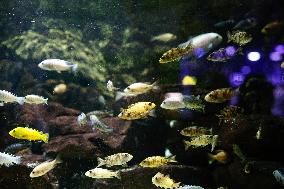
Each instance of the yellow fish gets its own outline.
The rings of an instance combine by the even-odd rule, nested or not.
[[[185,85],[196,85],[197,81],[196,77],[187,75],[183,77],[185,78],[182,79],[182,84]]]
[[[54,168],[57,164],[62,163],[62,161],[58,155],[53,161],[46,161],[40,164],[34,168],[30,174],[31,179],[32,178],[37,177],[39,177],[45,174]]]
[[[180,134],[184,136],[192,137],[199,136],[203,135],[212,134],[212,128],[210,129],[202,127],[192,126],[191,127],[187,127],[181,130]]]
[[[222,103],[228,100],[231,100],[232,97],[236,95],[236,91],[234,89],[228,88],[220,88],[222,89],[217,89],[212,91],[206,95],[204,99],[205,99],[205,101],[212,103]]]
[[[190,141],[184,141],[185,149],[186,150],[188,150],[189,147],[195,148],[200,147],[204,147],[211,144],[212,148],[211,146],[211,152],[213,151],[217,143],[218,135],[203,135],[195,137]]]
[[[175,160],[175,156],[173,156],[168,158],[160,156],[153,156],[149,157],[142,161],[139,165],[143,167],[148,167],[152,168],[157,167],[170,163],[176,163],[177,161]]]
[[[188,54],[194,50],[195,49],[191,46],[193,45],[188,45],[188,46],[184,48],[178,47],[177,48],[173,48],[164,53],[160,59],[159,58],[159,63],[164,63],[171,62],[180,58],[183,57],[183,56]]]
[[[118,116],[119,118],[129,120],[141,119],[147,117],[152,109],[153,109],[157,106],[154,103],[150,102],[137,102],[139,103],[131,104],[127,109],[123,109],[119,115]]]
[[[41,140],[46,143],[48,143],[49,134],[47,133],[45,133],[45,134],[34,129],[26,127],[17,127],[9,132],[10,135],[15,138],[20,139],[24,139],[32,141],[33,140]]]
[[[119,165],[127,165],[127,161],[128,162],[134,157],[131,154],[127,153],[119,153],[112,155],[108,156],[103,159],[102,159],[99,157],[97,158],[98,164],[97,168],[98,167],[102,166],[104,165],[108,167]]]
[[[152,90],[157,89],[158,89],[157,82],[152,83],[154,84],[149,84],[140,82],[138,83],[134,83],[129,86],[128,87],[124,89],[124,93],[126,94],[135,95],[146,93]]]
[[[167,189],[171,189],[179,187],[180,183],[181,182],[175,183],[175,181],[168,176],[170,175],[163,175],[163,174],[159,172],[153,177],[152,178],[152,182],[155,186]]]
[[[210,164],[211,164],[216,160],[218,163],[225,164],[229,161],[229,157],[228,153],[223,150],[218,150],[217,149],[216,154],[214,154],[208,153],[209,163]]]

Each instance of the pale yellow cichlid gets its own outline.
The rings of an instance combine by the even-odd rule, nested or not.
[[[155,186],[163,188],[170,189],[176,188],[180,186],[180,182],[176,183],[174,180],[169,177],[169,175],[163,175],[163,174],[159,172],[153,177],[152,178],[152,182]]]
[[[149,115],[150,111],[156,107],[156,105],[152,102],[137,102],[139,103],[131,104],[127,109],[123,109],[121,112],[118,116],[119,118],[127,120],[132,120],[145,118]]]
[[[34,168],[30,174],[30,177],[33,178],[35,177],[39,177],[45,174],[54,168],[57,164],[62,163],[62,161],[59,157],[58,155],[53,161],[46,161],[40,164]]]
[[[142,161],[139,165],[142,167],[148,167],[152,168],[157,167],[170,163],[177,163],[176,159],[175,161],[175,156],[170,157],[168,158],[161,156],[150,156],[152,157],[148,157]]]

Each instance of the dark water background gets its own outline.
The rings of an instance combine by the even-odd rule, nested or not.
[[[284,105],[283,71],[280,67],[284,54],[279,55],[279,60],[274,61],[271,54],[284,43],[283,28],[265,35],[260,30],[267,24],[274,21],[284,21],[282,0],[229,0],[209,0],[159,1],[147,0],[143,1],[81,0],[17,0],[0,0],[0,89],[10,91],[20,96],[35,94],[49,98],[49,106],[42,106],[8,104],[0,108],[0,151],[3,152],[6,147],[17,142],[22,142],[11,137],[8,132],[19,124],[27,124],[32,127],[50,134],[49,144],[33,143],[32,147],[16,153],[24,157],[24,162],[21,166],[0,167],[0,188],[105,188],[146,189],[155,188],[150,179],[158,170],[168,173],[176,180],[186,184],[199,185],[205,188],[216,188],[222,186],[230,188],[282,188],[272,175],[272,171],[278,169],[283,171],[283,157],[281,153],[284,143]],[[209,32],[215,32],[223,36],[223,41],[216,50],[227,45],[227,31],[232,30],[232,26],[217,28],[213,24],[233,18],[237,22],[253,17],[258,23],[246,31],[252,35],[254,41],[243,47],[243,54],[223,63],[214,63],[207,61],[205,56],[194,63],[174,62],[161,65],[158,61],[163,53],[183,42],[187,41],[189,37]],[[230,103],[218,104],[206,103],[205,114],[192,111],[174,112],[157,109],[157,117],[130,122],[121,120],[116,117],[121,109],[132,103],[142,101],[153,101],[159,106],[166,92],[181,92],[204,96],[212,90],[224,87],[240,87],[237,99],[233,104],[242,108],[243,112],[233,123],[220,125],[216,114]],[[134,158],[130,165],[134,165],[150,155],[163,155],[166,147],[176,156],[180,166],[169,166],[159,169],[139,169],[123,174],[122,180],[97,181],[84,176],[84,172],[97,166],[96,158],[120,152],[127,152],[133,154]],[[210,128],[220,137],[218,149],[225,149],[230,155],[231,161],[225,165],[214,164],[208,165],[207,157],[208,149],[185,151],[179,131],[183,128],[193,124]],[[162,91],[116,101],[114,93],[107,91],[105,83],[111,79],[116,87],[123,89],[133,82],[153,82],[158,80]],[[80,112],[89,112],[94,110],[104,110],[113,111],[113,117],[108,117],[103,120],[112,127],[116,127],[113,134],[106,136],[92,130],[88,127],[78,127],[76,119]],[[33,179],[29,178],[30,169],[25,164],[55,157],[60,152],[64,161],[49,176]],[[60,74],[43,70],[36,65],[47,58],[58,58],[79,64],[78,73],[65,72]],[[238,144],[247,158],[247,162],[253,161],[250,175],[243,172],[245,164],[233,153],[232,144]],[[187,73],[197,78],[197,85],[190,87],[180,86],[182,77]],[[164,33],[171,33],[177,36],[175,40],[168,42],[151,41],[152,37]],[[54,86],[64,82],[69,89],[63,94],[53,94]],[[248,61],[247,54],[252,51],[258,51],[262,57],[256,62]],[[255,140],[255,134],[259,126],[263,127],[263,140]],[[171,129],[168,123],[172,120],[178,120],[178,125]],[[249,67],[250,72],[244,74],[244,70]]]

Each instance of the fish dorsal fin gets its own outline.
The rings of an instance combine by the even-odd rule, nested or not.
[[[178,48],[183,49],[189,46],[189,45],[191,41],[189,39],[189,41],[182,43],[178,45]]]

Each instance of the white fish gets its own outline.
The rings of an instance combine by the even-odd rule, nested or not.
[[[18,97],[10,92],[4,90],[0,90],[0,106],[3,106],[5,102],[6,103],[10,103],[17,102],[17,103],[22,105],[23,103],[24,105],[24,97]]]
[[[177,36],[171,33],[165,33],[152,37],[151,41],[156,41],[167,42],[177,39]]]
[[[62,162],[58,155],[55,160],[51,161],[46,161],[40,164],[34,168],[30,174],[31,179],[32,178],[37,177],[39,177],[45,174],[54,168],[57,164],[62,163]]]
[[[184,101],[183,103],[183,98],[175,97],[168,97],[170,98],[166,98],[161,104],[160,107],[164,109],[174,110],[179,109],[186,108]]]
[[[120,89],[115,87],[114,88],[113,82],[110,80],[108,80],[107,84],[107,88],[109,92],[110,92]]]
[[[273,173],[273,175],[278,183],[280,183],[281,186],[284,186],[284,175],[278,170],[274,170]]]
[[[85,125],[87,122],[87,118],[86,114],[82,112],[77,118],[77,122],[81,127],[81,125]]]
[[[20,164],[21,162],[21,157],[19,156],[15,156],[5,153],[0,152],[0,166],[3,165],[7,166],[8,168],[11,165],[16,164]]]
[[[35,95],[28,95],[26,96],[25,97],[25,103],[32,104],[47,104],[48,98],[45,98],[41,96]]]
[[[38,64],[38,67],[44,70],[51,71],[58,71],[56,72],[61,73],[61,71],[67,71],[72,70],[74,73],[77,70],[78,66],[77,64],[73,64],[70,62],[64,60],[58,59],[47,59]]]
[[[194,48],[194,51],[190,54],[187,56],[192,56],[193,54],[196,58],[200,58],[203,56],[211,50],[218,46],[222,41],[223,37],[216,33],[206,33],[194,37],[190,39],[186,42],[179,45],[178,47],[180,48],[184,48],[190,45]]]
[[[89,177],[99,179],[111,178],[115,177],[119,179],[121,179],[120,174],[120,172],[118,171],[111,171],[107,169],[100,168],[97,168],[90,170],[85,173],[86,176]]]
[[[89,116],[91,126],[101,131],[102,132],[108,133],[113,131],[114,130],[99,120],[97,116],[95,115],[90,115],[90,118]]]
[[[158,89],[157,84],[157,82],[155,82],[152,84],[145,83],[139,82],[138,83],[134,83],[130,85],[124,89],[124,93],[128,94],[137,95],[149,92],[149,91],[154,89]]]

